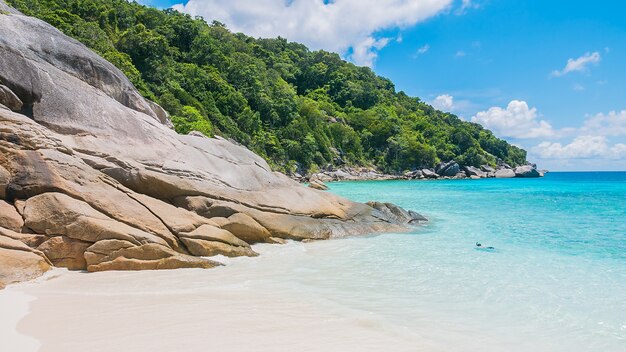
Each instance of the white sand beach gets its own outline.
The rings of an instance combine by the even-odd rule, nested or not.
[[[0,303],[3,313],[0,319],[3,345],[2,351],[30,351],[53,352],[80,351],[205,351],[209,350],[232,351],[378,351],[390,348],[395,351],[415,351],[417,346],[423,346],[418,350],[437,351],[433,346],[424,346],[424,340],[417,333],[386,324],[373,313],[352,310],[329,302],[320,305],[321,300],[296,296],[275,286],[266,290],[260,288],[259,283],[272,276],[271,272],[256,278],[247,270],[257,261],[280,254],[282,249],[266,247],[274,253],[263,258],[245,258],[235,260],[230,266],[212,270],[190,269],[162,271],[84,273],[55,270],[53,279],[18,285],[0,292]],[[300,248],[286,248],[287,252],[301,252]]]

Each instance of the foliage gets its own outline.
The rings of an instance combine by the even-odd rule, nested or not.
[[[436,110],[417,99],[396,91],[392,81],[375,75],[369,68],[356,66],[343,60],[336,54],[323,51],[309,51],[304,45],[281,39],[257,39],[229,31],[224,24],[217,22],[210,23],[173,10],[159,10],[124,0],[7,0],[10,4],[26,14],[43,19],[91,48],[122,70],[144,96],[157,102],[171,114],[176,130],[180,133],[198,130],[207,135],[217,134],[237,140],[267,159],[274,168],[284,171],[308,171],[339,164],[375,166],[387,172],[398,172],[419,167],[430,167],[441,161],[454,159],[465,165],[495,164],[499,158],[512,165],[525,163],[526,152],[499,139],[480,125],[463,121],[456,116]]]

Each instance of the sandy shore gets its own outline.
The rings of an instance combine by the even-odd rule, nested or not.
[[[2,314],[2,341],[10,341],[10,345],[1,351],[34,351],[51,352],[82,351],[208,351],[378,351],[390,349],[396,351],[435,350],[432,345],[425,349],[423,340],[415,332],[399,330],[397,326],[388,326],[372,313],[349,310],[336,305],[330,299],[326,305],[313,297],[294,297],[288,287],[265,286],[275,273],[270,272],[250,274],[250,268],[258,258],[243,258],[226,267],[210,270],[192,269],[165,271],[82,273],[65,271],[56,278],[38,283],[13,287],[0,293],[0,304],[3,312],[9,307],[8,314]]]
[[[29,303],[37,298],[26,294],[17,287],[10,287],[0,292],[0,351],[22,351],[24,352],[37,351],[41,344],[35,338],[22,334],[17,331],[18,323],[29,313]]]

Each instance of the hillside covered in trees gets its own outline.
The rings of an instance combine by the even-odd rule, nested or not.
[[[454,159],[464,165],[495,164],[499,159],[513,166],[526,162],[526,152],[498,138],[478,124],[463,121],[454,115],[436,110],[418,99],[396,91],[392,81],[376,75],[370,68],[356,66],[341,59],[339,55],[323,51],[310,51],[306,46],[283,39],[256,39],[241,33],[231,33],[223,23],[205,21],[173,10],[159,10],[123,0],[8,0],[7,2],[24,13],[44,20],[85,44],[121,69],[145,97],[157,102],[170,113],[176,130],[181,134],[196,130],[208,135],[215,134],[234,139],[264,157],[275,169],[287,172],[312,172],[329,165],[374,166],[385,172],[393,173],[420,167],[430,167],[441,161]]]

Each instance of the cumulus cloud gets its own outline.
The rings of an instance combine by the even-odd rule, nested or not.
[[[425,44],[425,45],[419,48],[417,52],[419,53],[417,54],[425,54],[430,49],[430,45],[429,44]]]
[[[581,71],[585,71],[589,65],[596,65],[600,62],[601,58],[600,52],[595,52],[591,53],[587,52],[582,56],[578,58],[574,59],[572,58],[568,59],[566,66],[561,70],[555,70],[550,74],[554,77],[559,77],[567,74],[571,72]]]
[[[599,113],[585,120],[585,121],[581,130],[586,133],[593,133],[594,135],[609,136],[626,136],[626,110],[622,110],[621,112],[612,111],[607,114]]]
[[[596,136],[586,135],[577,137],[570,144],[562,145],[561,143],[543,142],[532,148],[530,152],[544,159],[587,159],[591,158],[610,159],[619,159],[626,158],[626,145],[621,143],[611,145],[605,136]]]
[[[485,111],[479,112],[471,118],[472,122],[478,123],[489,129],[493,130],[498,136],[525,139],[554,136],[555,132],[552,127],[547,121],[538,119],[537,108],[530,108],[525,101],[513,100],[505,108],[497,107],[492,107]]]
[[[433,100],[431,105],[435,108],[439,110],[446,111],[451,111],[454,107],[454,97],[448,94],[444,94],[438,96]]]
[[[190,0],[185,4],[174,5],[174,9],[194,15],[199,15],[208,20],[217,20],[226,24],[234,31],[240,31],[255,37],[272,37],[281,36],[294,41],[302,42],[313,49],[323,49],[344,54],[351,53],[349,58],[357,64],[371,66],[377,56],[377,52],[389,43],[389,38],[381,38],[375,34],[384,30],[409,27],[436,15],[450,8],[454,0],[336,0],[332,1],[316,0],[233,0],[229,1],[209,0]]]

